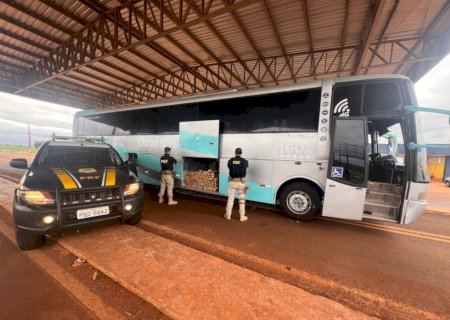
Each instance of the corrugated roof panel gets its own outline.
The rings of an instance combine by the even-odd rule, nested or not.
[[[55,18],[55,16],[50,15],[49,17],[45,16],[44,12],[48,7],[38,2],[32,0],[22,1],[21,5],[25,7],[31,11],[29,15],[7,5],[2,4],[1,8],[1,12],[5,15],[25,25],[33,28],[40,31],[44,35],[50,36],[60,40],[65,40],[69,38],[69,35],[33,17],[41,15],[48,19]],[[56,19],[60,22],[65,19],[63,16]]]
[[[386,33],[389,38],[403,37],[407,35],[421,35],[426,30],[433,20],[436,15],[443,9],[447,2],[442,0],[422,0],[411,4],[411,3],[400,2],[396,12],[393,18],[390,22]]]
[[[167,70],[172,70],[178,68],[178,67],[174,62],[169,60],[162,55],[154,49],[149,47],[145,45],[138,46],[135,50],[139,52],[141,56],[145,57],[145,63],[148,64],[147,69],[156,73],[160,74],[161,72],[165,73],[164,69]],[[143,58],[137,57],[141,60]],[[153,65],[150,63],[152,61]]]
[[[215,60],[203,49],[193,40],[192,40],[190,36],[189,35],[182,31],[177,31],[179,32],[176,32],[171,35],[174,40],[179,44],[188,50],[200,60],[204,62],[204,63],[208,63],[215,62]],[[202,44],[206,46],[205,42]]]
[[[202,23],[191,27],[189,29],[196,37],[199,41],[205,44],[209,49],[212,52],[221,60],[230,59],[231,55],[228,50],[224,47],[222,43],[210,30],[206,25],[206,23]]]
[[[312,41],[313,49],[332,48],[341,45],[341,42],[343,29],[335,26],[342,26],[344,23],[346,11],[345,6],[345,1],[325,1],[311,1],[307,2],[307,9],[309,25]],[[302,16],[304,16],[305,12],[302,7]]]
[[[185,63],[190,66],[194,66],[199,64],[192,58],[192,57],[184,52],[180,49],[174,44],[166,38],[162,38],[164,39],[159,39],[155,41],[156,44],[162,48],[167,52],[168,52],[181,62]],[[188,51],[191,52],[191,50]]]
[[[306,30],[306,25],[303,12],[302,3],[301,1],[294,2],[289,0],[277,1],[272,0],[270,1],[266,1],[269,12],[281,41],[283,46],[287,52],[300,52],[309,50],[308,43],[308,36]],[[269,34],[274,40],[274,45],[278,46],[274,34],[271,29],[268,18],[266,18],[267,24],[270,28]]]
[[[9,64],[10,65],[14,68],[17,66],[18,68],[22,68],[27,69],[31,66],[28,64],[11,58],[3,55],[0,52],[0,62]]]
[[[262,56],[272,56],[281,55],[282,53],[277,43],[275,35],[272,31],[270,23],[261,4],[256,4],[258,5],[245,7],[236,12],[236,15],[246,31],[253,41],[260,52]]]
[[[211,20],[211,24],[218,32],[222,38],[224,42],[230,46],[239,58],[244,59],[248,59],[256,57],[256,54],[252,48],[248,43],[247,39],[238,26],[229,14],[215,18]],[[237,59],[234,55],[225,48],[225,45],[223,45],[223,49],[218,56],[225,59]]]
[[[347,44],[351,44],[360,43],[362,39],[362,34],[364,29],[367,22],[368,16],[370,9],[370,3],[367,1],[349,1],[348,18],[346,31],[345,42]],[[339,24],[338,28],[342,31],[344,26]]]

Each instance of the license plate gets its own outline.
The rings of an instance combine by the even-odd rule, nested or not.
[[[109,214],[109,206],[104,206],[100,207],[84,209],[77,210],[77,219],[84,219],[99,216],[105,215]]]

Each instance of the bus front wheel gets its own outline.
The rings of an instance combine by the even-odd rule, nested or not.
[[[316,189],[308,183],[296,182],[298,183],[293,183],[285,187],[282,191],[280,197],[280,203],[282,207],[287,214],[293,218],[302,221],[312,220],[315,216],[320,204],[320,199]]]

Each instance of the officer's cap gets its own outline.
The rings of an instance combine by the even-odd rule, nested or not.
[[[240,148],[236,148],[235,150],[235,154],[241,155],[242,153],[242,149]]]

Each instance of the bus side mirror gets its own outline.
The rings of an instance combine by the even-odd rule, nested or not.
[[[27,169],[28,167],[27,160],[25,159],[12,159],[11,161],[10,159],[9,165],[14,168],[23,169]]]

